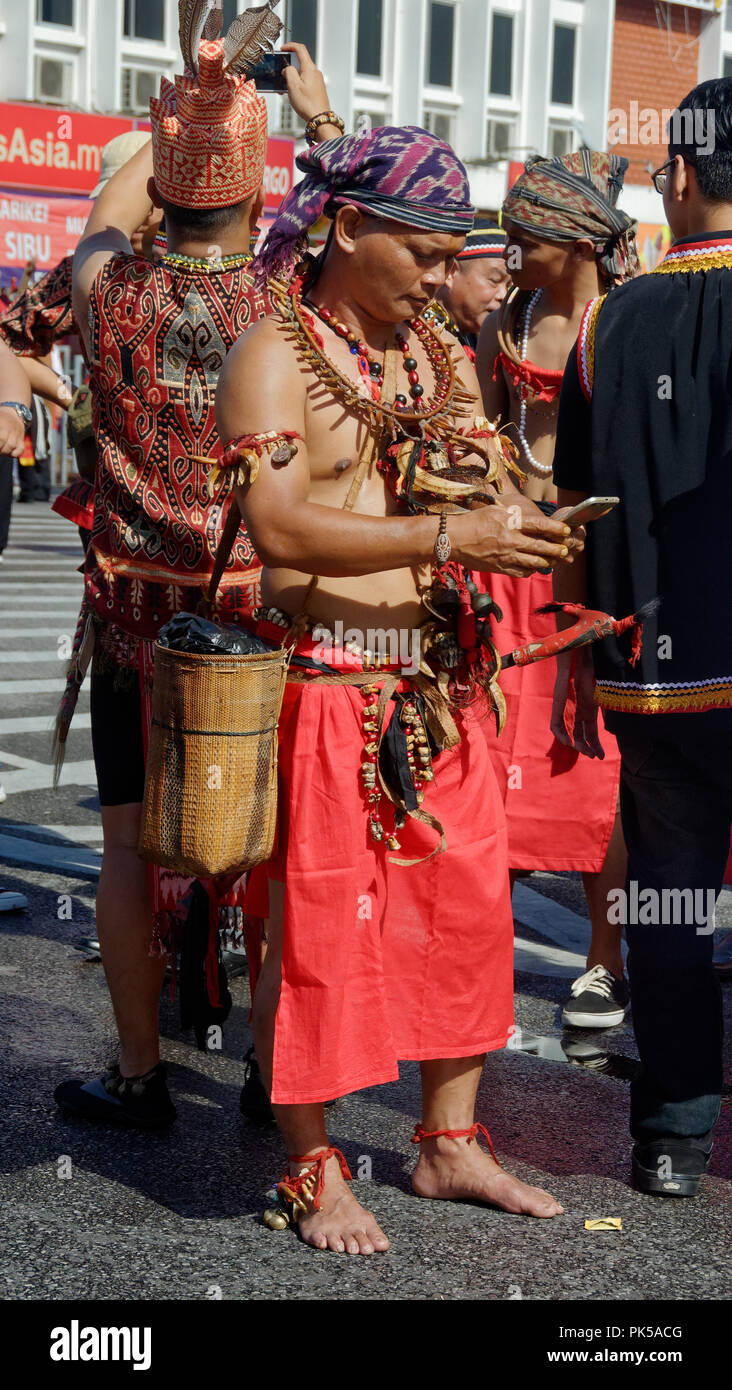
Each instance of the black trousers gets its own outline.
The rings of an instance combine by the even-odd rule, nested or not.
[[[9,456],[0,456],[0,554],[7,547],[13,496],[13,472],[15,460]]]
[[[629,858],[626,887],[628,958],[634,1028],[642,1064],[641,1075],[631,1086],[631,1133],[639,1141],[670,1135],[705,1135],[718,1119],[722,1084],[722,1024],[720,987],[713,968],[713,905],[721,888],[730,846],[732,815],[732,718],[722,711],[705,714],[637,716],[614,725],[622,755],[621,814]]]
[[[50,458],[37,459],[34,465],[19,466],[20,499],[24,501],[49,500],[51,484],[50,469]]]

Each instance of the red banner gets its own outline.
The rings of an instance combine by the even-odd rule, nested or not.
[[[117,135],[134,129],[137,123],[134,119],[92,115],[40,106],[0,103],[0,185],[62,193],[88,194],[98,182],[102,147]]]
[[[149,128],[148,121],[70,112],[42,106],[0,103],[0,266],[13,273],[21,272],[29,258],[35,259],[38,273],[47,271],[75,249],[92,206],[86,197],[48,195],[88,194],[99,180],[102,147],[117,135],[135,128]],[[270,221],[294,182],[294,141],[290,139],[269,139],[264,177],[266,222]]]
[[[0,186],[48,192],[88,194],[98,182],[102,147],[117,135],[135,128],[149,128],[149,121],[72,112],[41,106],[0,103]],[[294,142],[290,139],[270,139],[264,181],[267,208],[276,208],[294,185]]]
[[[294,141],[290,139],[268,139],[267,158],[263,182],[265,191],[265,208],[276,210],[293,187],[295,169],[294,162]]]
[[[65,256],[73,252],[83,232],[92,204],[88,199],[22,193],[17,190],[0,189],[0,265],[15,274],[22,271],[28,259],[35,259],[37,272],[45,272],[55,266]]]

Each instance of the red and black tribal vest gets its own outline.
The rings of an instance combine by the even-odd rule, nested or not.
[[[94,423],[99,454],[93,530],[85,570],[86,598],[101,617],[138,637],[151,639],[177,610],[195,611],[208,584],[229,498],[223,501],[220,487],[214,504],[207,489],[208,467],[199,460],[215,457],[219,447],[213,410],[217,380],[228,351],[252,323],[272,312],[268,295],[254,289],[245,267],[205,270],[169,266],[122,254],[108,261],[94,283],[89,308]],[[261,567],[245,531],[241,531],[219,591],[217,617],[234,623],[258,604]]]

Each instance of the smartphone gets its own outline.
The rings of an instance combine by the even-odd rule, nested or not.
[[[560,518],[563,524],[575,527],[584,525],[609,513],[621,500],[616,497],[599,497],[595,496],[587,499],[571,509]]]
[[[292,55],[288,53],[273,53],[263,55],[263,57],[250,73],[250,80],[254,80],[257,90],[262,92],[283,93],[287,91],[287,86],[284,75],[285,69],[292,64]]]

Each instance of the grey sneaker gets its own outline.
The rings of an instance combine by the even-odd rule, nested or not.
[[[27,899],[24,895],[18,892],[0,888],[0,912],[6,912],[20,910],[26,908],[28,904]]]
[[[564,1026],[601,1029],[621,1024],[630,1005],[630,995],[627,980],[617,978],[601,965],[597,965],[573,982],[570,999],[563,1009],[562,1019]]]

